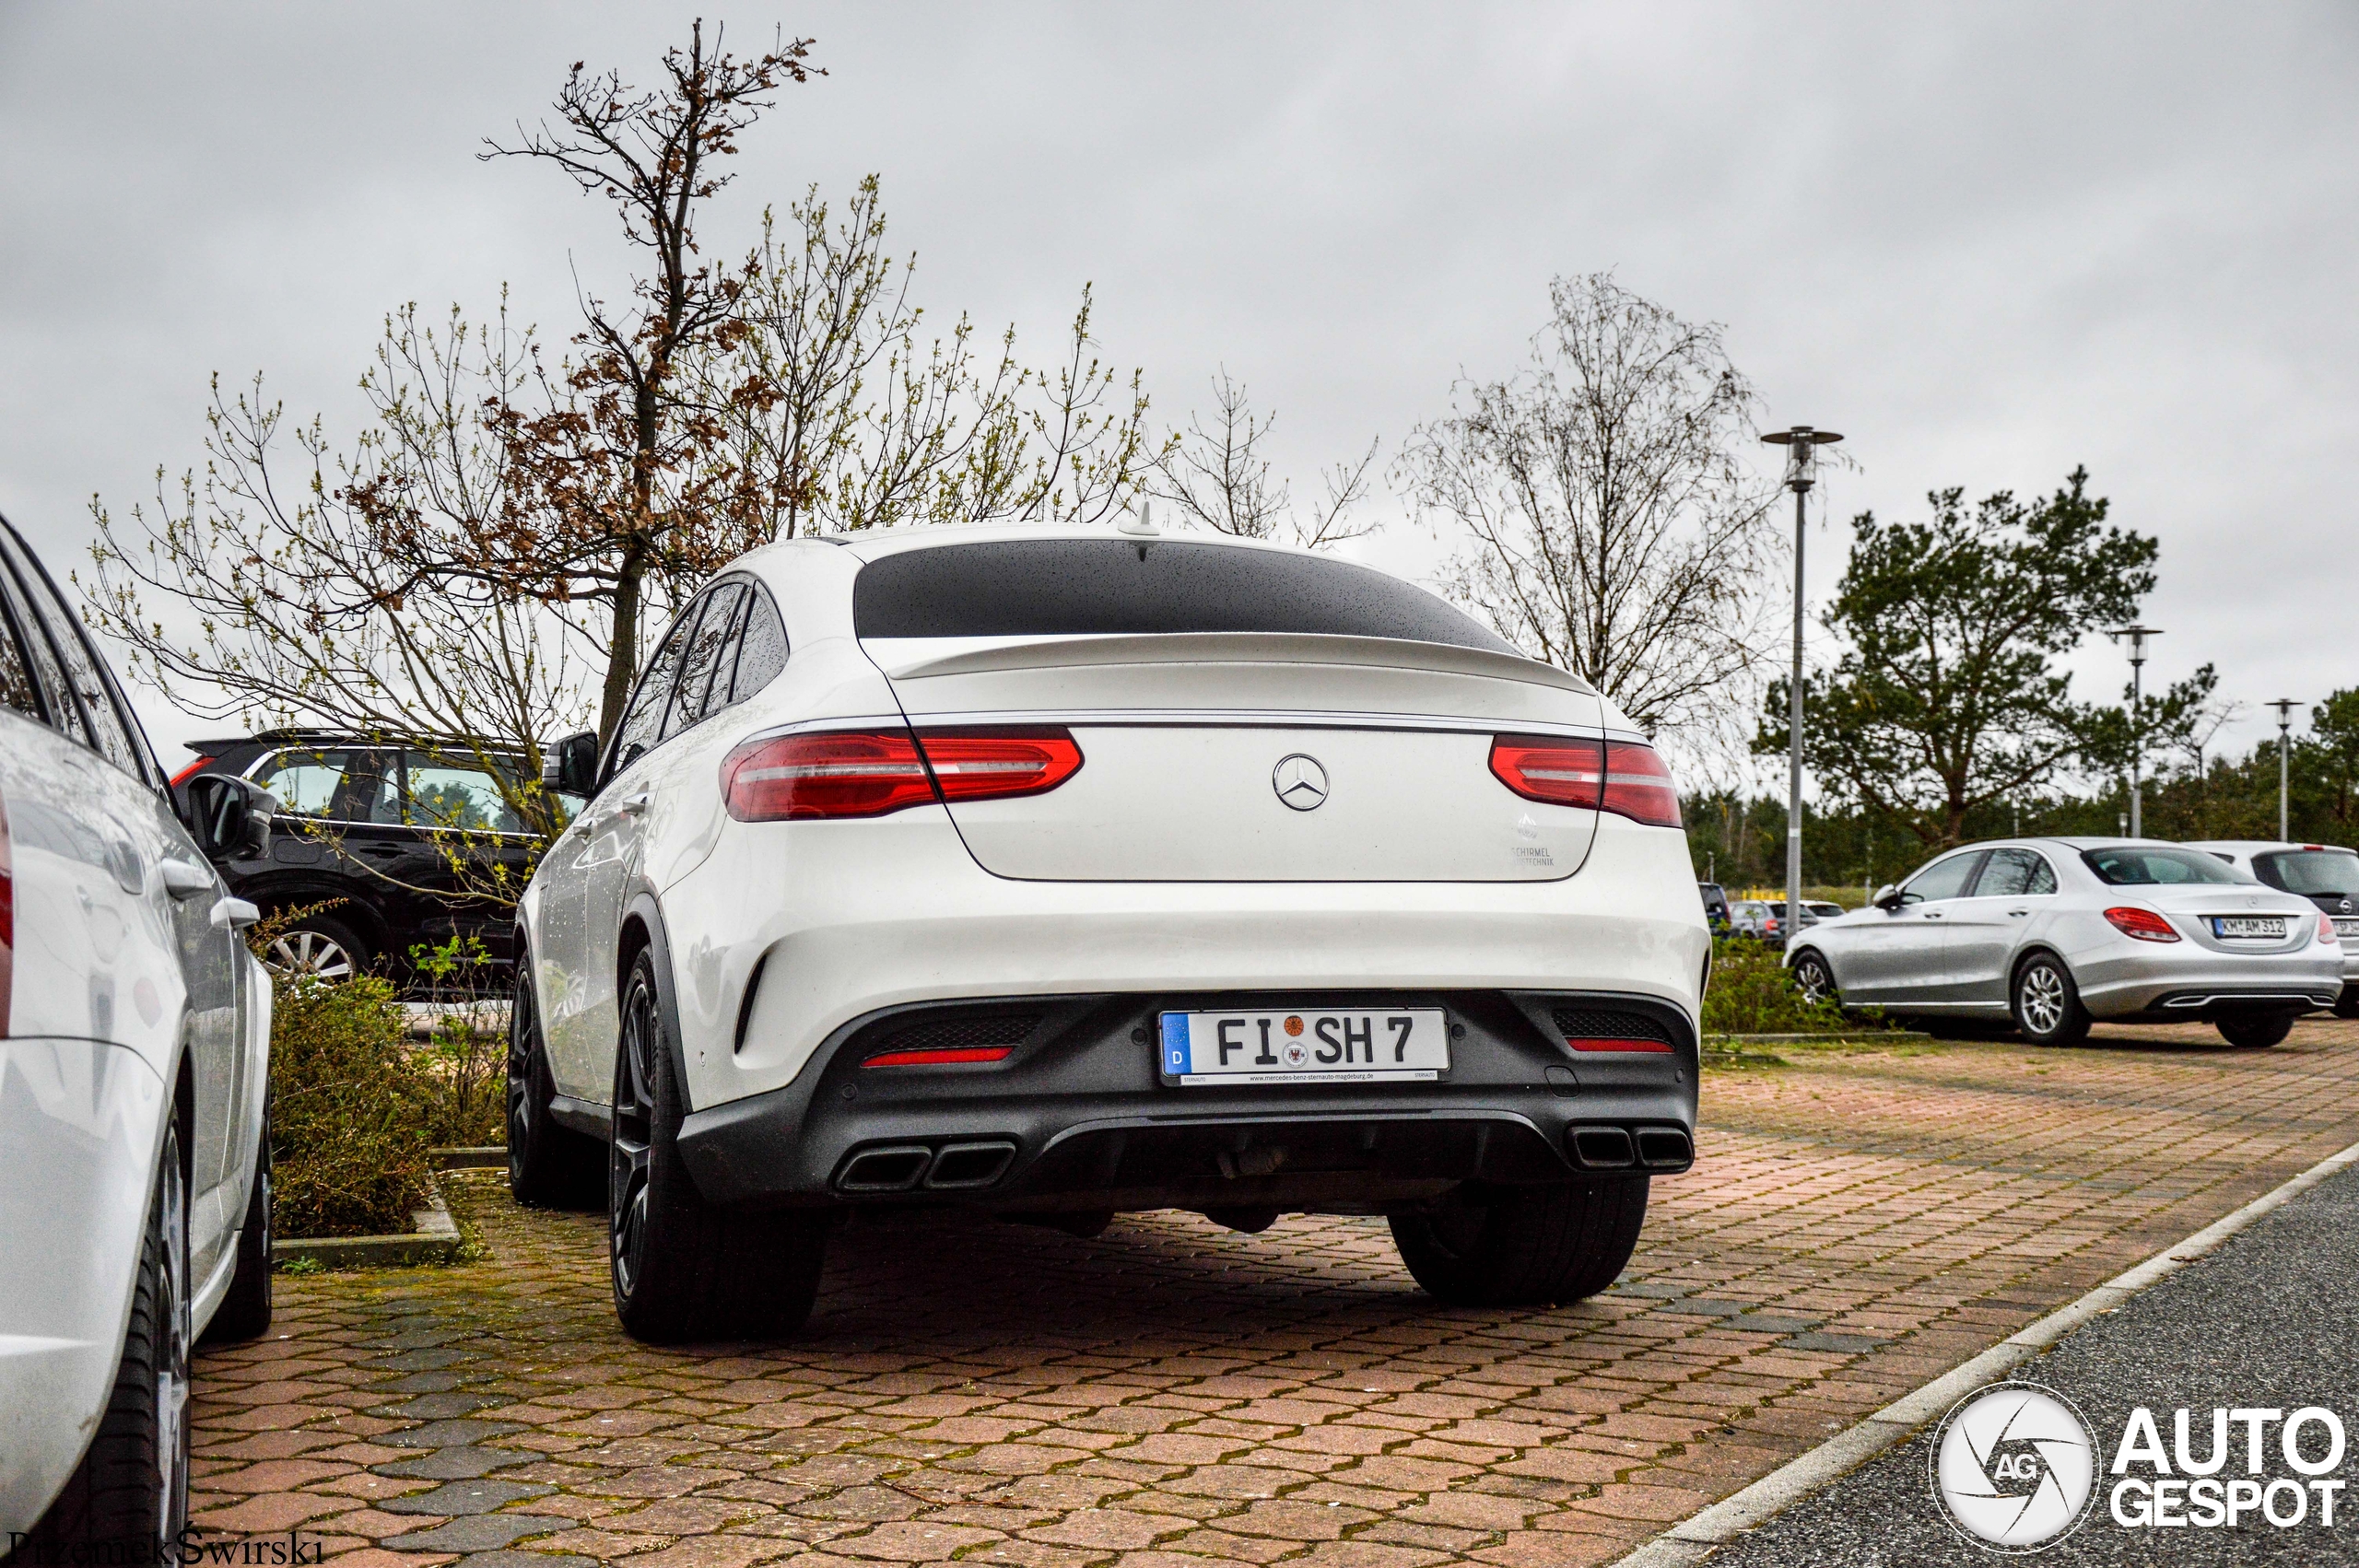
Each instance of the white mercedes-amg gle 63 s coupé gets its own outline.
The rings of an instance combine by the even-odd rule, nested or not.
[[[1429,593],[1356,563],[1259,544],[1097,530],[935,529],[783,543],[751,553],[704,588],[663,639],[602,755],[588,735],[558,744],[550,781],[594,797],[543,860],[522,899],[509,1092],[511,1184],[524,1201],[606,1200],[616,1306],[628,1331],[651,1340],[786,1333],[808,1315],[827,1236],[857,1210],[956,1205],[1093,1235],[1114,1212],[1179,1207],[1251,1233],[1290,1211],[1386,1216],[1410,1273],[1444,1302],[1569,1302],[1610,1284],[1636,1245],[1652,1175],[1692,1164],[1700,998],[1710,947],[1668,769],[1625,718],[1579,678],[1530,659]]]

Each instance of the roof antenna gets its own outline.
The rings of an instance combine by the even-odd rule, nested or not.
[[[1118,530],[1126,534],[1143,537],[1159,537],[1159,532],[1151,520],[1151,501],[1143,501],[1135,517],[1126,513],[1117,522]]]

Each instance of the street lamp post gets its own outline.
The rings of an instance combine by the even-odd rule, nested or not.
[[[1783,484],[1793,491],[1795,502],[1794,609],[1790,708],[1790,782],[1787,868],[1788,898],[1784,930],[1789,942],[1801,929],[1802,888],[1802,766],[1805,495],[1814,485],[1814,453],[1816,447],[1841,441],[1841,434],[1797,425],[1789,430],[1763,435],[1762,441],[1788,448]]]
[[[2132,838],[2142,837],[2141,779],[2142,758],[2142,665],[2146,658],[2145,638],[2162,634],[2162,628],[2131,626],[2109,630],[2107,635],[2118,643],[2122,637],[2130,638],[2130,659],[2133,673],[2130,712],[2131,743],[2128,836]]]
[[[2262,705],[2277,709],[2279,716],[2280,742],[2280,785],[2279,841],[2289,841],[2289,750],[2290,709],[2297,704],[2296,700],[2281,698]]]

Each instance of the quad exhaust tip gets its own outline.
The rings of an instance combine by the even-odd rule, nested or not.
[[[1015,1141],[1003,1139],[954,1142],[936,1148],[916,1144],[896,1145],[863,1150],[851,1158],[834,1183],[844,1193],[898,1193],[922,1188],[933,1191],[974,1190],[996,1185],[1012,1166],[1018,1151]]]
[[[1693,1140],[1685,1130],[1673,1127],[1645,1127],[1633,1129],[1611,1126],[1576,1126],[1569,1130],[1568,1140],[1577,1164],[1587,1170],[1684,1170],[1692,1165],[1694,1158]]]

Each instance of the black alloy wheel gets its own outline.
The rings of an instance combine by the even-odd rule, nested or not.
[[[1839,1002],[1839,991],[1827,961],[1816,950],[1805,950],[1793,960],[1791,970],[1795,984],[1806,1001],[1815,1004],[1827,1001]]]
[[[2039,1046],[2070,1046],[2085,1039],[2093,1020],[2081,1002],[2075,980],[2062,960],[2048,953],[2036,953],[2016,969],[2011,990],[2011,1010],[2018,1028],[2029,1043]]]
[[[9,1543],[30,1546],[24,1562],[176,1562],[187,1517],[192,1445],[189,1414],[194,1312],[189,1279],[188,1206],[178,1126],[167,1127],[115,1380],[95,1433],[79,1465],[29,1534]]]
[[[506,1116],[509,1180],[512,1196],[521,1203],[542,1207],[595,1210],[604,1199],[604,1153],[594,1140],[555,1122],[549,1107],[555,1096],[526,951],[520,942],[506,1067]]]
[[[617,1316],[632,1337],[652,1343],[784,1337],[803,1326],[816,1301],[831,1216],[822,1210],[766,1213],[718,1209],[703,1201],[675,1142],[687,1109],[656,983],[653,955],[644,951],[636,959],[623,991],[613,1083],[612,1123],[607,1169],[611,1282]]]

